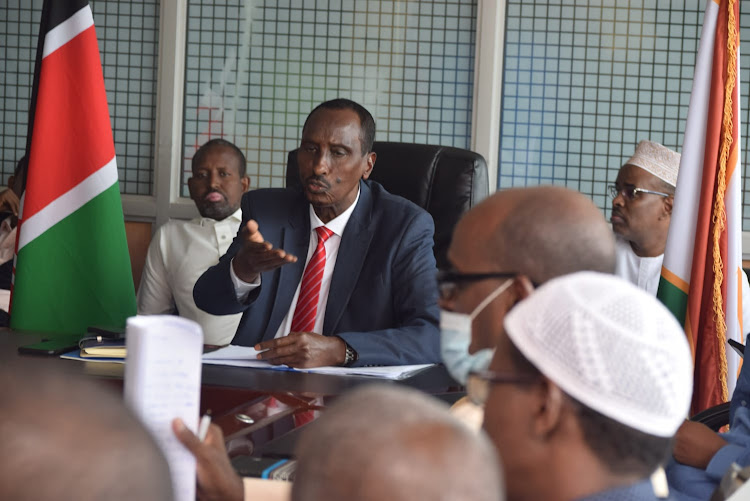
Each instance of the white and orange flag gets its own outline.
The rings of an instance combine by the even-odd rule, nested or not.
[[[658,295],[683,324],[694,355],[694,392],[691,412],[695,413],[731,398],[740,364],[739,358],[727,344],[728,339],[742,341],[741,158],[740,148],[739,75],[739,0],[708,0],[695,70],[674,204]]]
[[[91,10],[86,0],[46,0],[43,7],[31,108],[27,152],[29,161],[18,231],[11,301],[11,327],[20,330],[31,330],[53,334],[84,334],[88,326],[124,327],[126,318],[136,313],[134,288],[125,232],[113,138],[98,46]]]

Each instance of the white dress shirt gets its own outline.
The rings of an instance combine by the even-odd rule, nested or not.
[[[326,262],[322,279],[314,329],[316,333],[323,334],[324,320],[331,280],[335,266],[342,237],[346,226],[358,202],[360,193],[358,193],[354,203],[337,217],[324,224],[315,213],[313,207],[309,205],[309,212],[311,231],[305,265],[305,269],[311,258],[317,245],[317,234],[315,229],[320,226],[325,226],[334,233],[323,243],[326,251]],[[300,291],[301,283],[300,279],[288,311],[281,323],[274,337],[279,338],[289,334],[295,309]],[[253,283],[244,282],[235,274],[232,266],[230,266],[230,273],[238,299],[241,303],[246,299],[252,289],[260,285],[260,277]]]
[[[204,333],[204,344],[227,345],[235,335],[241,314],[216,316],[205,312],[196,306],[193,297],[193,288],[197,280],[207,268],[218,263],[219,259],[227,250],[236,234],[241,223],[241,209],[221,221],[208,218],[197,218],[190,221],[171,220],[157,230],[150,244],[138,292],[138,314],[161,314],[170,313],[176,308],[181,316],[194,320],[200,324]]]
[[[623,278],[655,296],[657,294],[664,254],[653,257],[641,257],[636,255],[628,241],[616,234],[616,262],[615,275]],[[742,295],[743,325],[744,334],[750,332],[750,285],[744,270],[741,277]]]
[[[641,257],[635,254],[629,242],[620,236],[615,234],[616,242],[616,262],[615,275],[623,278],[655,296],[657,291],[664,254],[653,257]]]

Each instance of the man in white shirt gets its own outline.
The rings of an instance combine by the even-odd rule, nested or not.
[[[655,142],[644,140],[638,144],[634,154],[619,171],[615,184],[610,186],[610,194],[613,198],[611,221],[616,237],[617,260],[615,274],[627,280],[650,293],[656,295],[660,278],[680,161],[681,155]],[[746,276],[743,272],[743,325],[750,325],[750,287]]]
[[[240,207],[241,198],[249,186],[249,179],[246,175],[246,161],[244,155],[234,144],[222,139],[212,139],[197,150],[192,163],[192,176],[188,181],[190,195],[202,217],[187,221],[170,221],[156,231],[149,248],[138,293],[138,314],[167,314],[176,312],[199,323],[204,330],[204,343],[215,345],[228,344],[235,334],[241,315],[218,316],[209,314],[197,307],[193,299],[193,287],[196,281],[206,269],[216,264],[229,247],[239,228],[242,218]]]
[[[639,143],[632,157],[621,167],[614,185],[609,188],[613,198],[611,219],[613,230],[616,234],[617,256],[616,274],[654,295],[657,291],[672,209],[681,155],[655,142],[644,140]]]

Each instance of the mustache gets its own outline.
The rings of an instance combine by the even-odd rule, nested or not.
[[[618,216],[624,218],[624,215],[619,210],[613,209],[612,208],[611,216]]]
[[[311,175],[305,179],[305,184],[307,184],[311,182],[325,186],[325,187],[330,189],[331,185],[325,178],[321,176]]]

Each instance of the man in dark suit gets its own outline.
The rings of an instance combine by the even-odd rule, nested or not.
[[[321,104],[311,112],[304,124],[298,158],[302,191],[287,189],[263,189],[246,193],[242,200],[243,222],[239,234],[218,264],[205,272],[193,288],[196,305],[212,314],[244,313],[233,343],[265,350],[258,358],[295,367],[338,365],[391,365],[439,362],[440,358],[435,260],[432,251],[434,225],[430,215],[413,204],[386,191],[379,184],[367,180],[377,157],[372,151],[375,129],[373,117],[361,105],[341,98]]]

